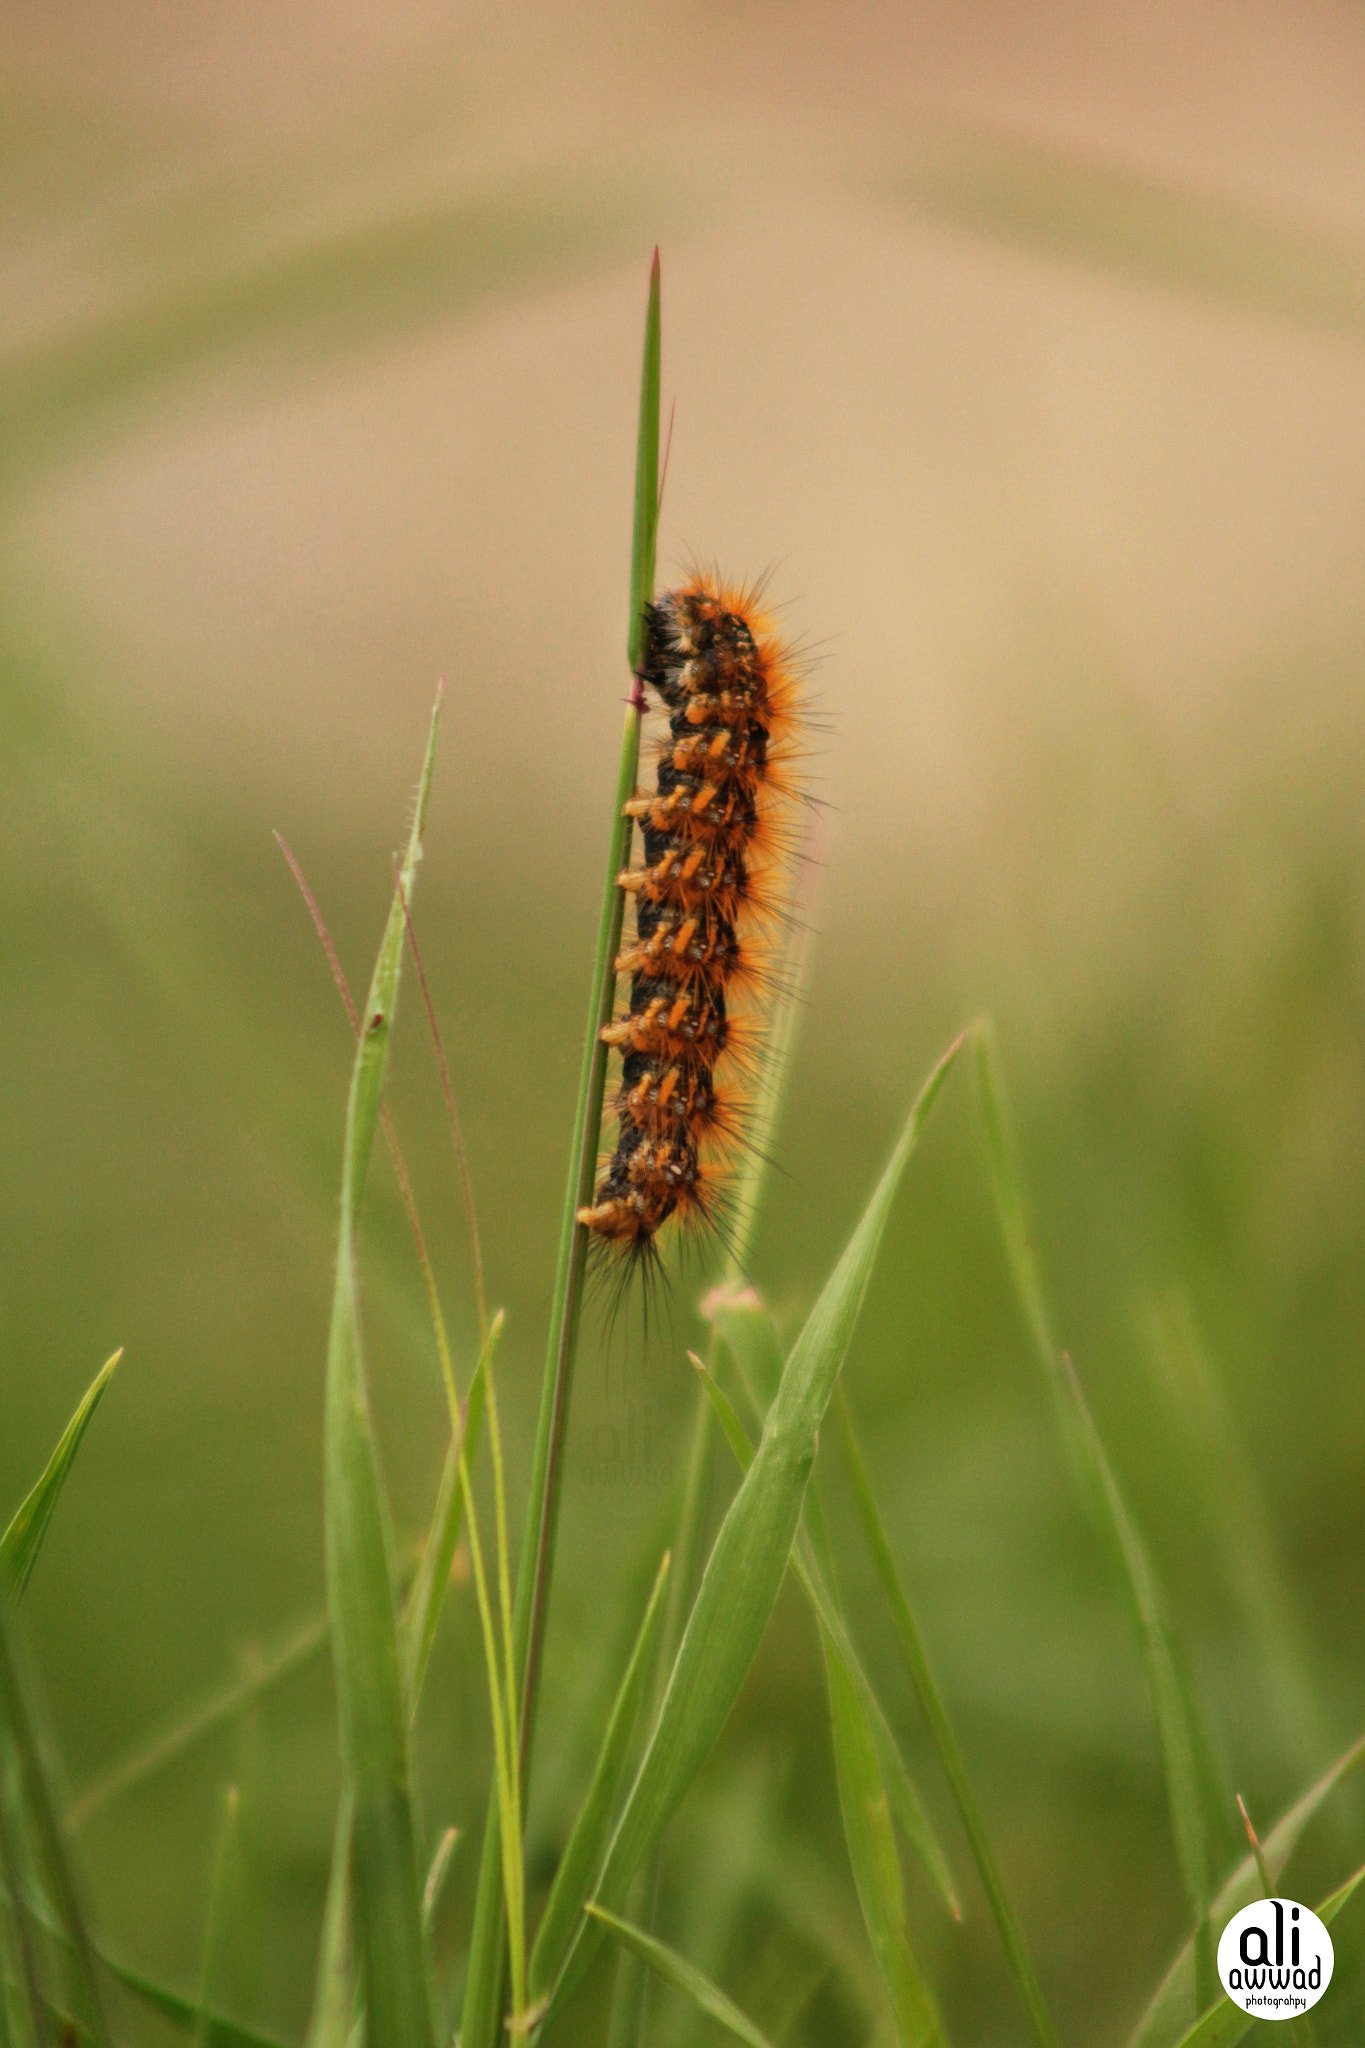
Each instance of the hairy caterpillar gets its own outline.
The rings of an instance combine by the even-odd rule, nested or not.
[[[624,808],[642,829],[643,863],[617,878],[635,902],[635,932],[616,958],[617,973],[630,975],[629,1006],[601,1035],[623,1058],[616,1102],[617,1144],[579,1221],[632,1261],[654,1255],[656,1234],[666,1222],[715,1224],[727,1156],[740,1136],[742,1101],[727,1073],[743,1068],[753,1043],[750,1019],[733,1011],[732,997],[763,982],[765,942],[781,909],[783,871],[790,852],[799,715],[793,662],[750,590],[736,590],[701,574],[648,608],[642,677],[669,713],[669,735],[659,750],[655,794],[635,796]]]

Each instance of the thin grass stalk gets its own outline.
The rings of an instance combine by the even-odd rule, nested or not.
[[[50,1794],[9,1639],[7,1601],[0,1596],[0,1726],[7,1725],[18,1768],[17,1777],[38,1851],[60,1916],[64,1920],[76,1962],[77,1975],[87,2006],[87,2017],[99,2048],[112,2048],[112,2039],[97,1977],[94,1952],[82,1914],[65,1845]],[[21,1911],[16,1893],[15,1910]]]
[[[902,1652],[963,1824],[1005,1953],[1038,2048],[1058,2048],[1058,2042],[1034,1969],[1005,1888],[953,1729],[943,1706],[914,1618],[904,1593],[887,1534],[853,1427],[843,1386],[835,1388],[834,1403],[865,1534],[891,1610]]]
[[[200,1979],[200,1992],[192,2048],[209,2048],[214,2039],[212,2012],[217,1981],[224,1945],[231,1889],[231,1864],[235,1850],[239,1816],[239,1793],[236,1785],[230,1785],[225,1792],[222,1817],[212,1876]]]
[[[481,1236],[472,1179],[464,1137],[437,1015],[416,935],[406,894],[402,889],[401,877],[394,871],[403,906],[408,944],[424,1001],[462,1193],[471,1252],[475,1295],[481,1347],[488,1343],[489,1323]]]
[[[1170,1818],[1179,1866],[1193,1920],[1197,2012],[1216,1996],[1217,1982],[1211,1912],[1211,1858],[1199,1793],[1193,1729],[1194,1708],[1179,1679],[1156,1574],[1143,1538],[1129,1510],[1071,1360],[1058,1345],[1027,1220],[1020,1178],[1009,1133],[1005,1093],[990,1023],[982,1019],[974,1030],[978,1089],[994,1196],[1012,1277],[1075,1472],[1101,1531],[1110,1541],[1133,1606],[1162,1753]]]
[[[345,1782],[353,1797],[354,1885],[371,2048],[429,2048],[434,2039],[421,1931],[404,1696],[397,1641],[397,1580],[393,1538],[370,1419],[360,1332],[356,1243],[363,1191],[380,1111],[389,1040],[398,994],[404,934],[401,894],[395,895],[373,972],[348,1092],[335,1284],[328,1344],[324,1422],[325,1559]],[[402,892],[410,892],[421,850],[421,835],[430,788],[441,701],[438,691],[402,873]]]
[[[44,1999],[28,1915],[24,1902],[17,1847],[12,1821],[4,1794],[4,1788],[0,1788],[0,1865],[11,1902],[11,1929],[18,1958],[19,1977],[17,1986],[24,1994],[29,2037],[34,2048],[45,2048],[45,2014]],[[7,2001],[8,1987],[0,1982],[0,1997]]]
[[[63,1816],[62,1827],[69,1836],[80,1832],[103,1807],[171,1764],[186,1751],[303,1668],[328,1646],[329,1618],[323,1613],[292,1630],[258,1661],[255,1671],[213,1691],[124,1755],[122,1759],[75,1798]]]
[[[617,878],[628,861],[633,823],[623,812],[637,787],[643,695],[637,675],[626,712],[574,1130],[532,1465],[525,1534],[518,1568],[512,1630],[514,1661],[520,1684],[519,1741],[521,1784],[529,1784],[543,1639],[556,1542],[562,1465],[588,1246],[588,1231],[577,1220],[577,1210],[592,1200],[609,1051],[599,1036],[612,1017],[625,900]],[[652,598],[658,515],[660,340],[659,260],[656,249],[650,278],[641,379],[627,654],[633,674],[643,653],[644,609]],[[497,1815],[491,1805],[484,1840],[462,2018],[462,2048],[494,2048],[498,2040],[503,1976],[502,1922],[498,1904],[500,1845]]]

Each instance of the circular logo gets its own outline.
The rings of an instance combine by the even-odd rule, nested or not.
[[[1239,1911],[1226,1926],[1217,1949],[1218,1974],[1227,1996],[1246,2014],[1273,2020],[1289,2019],[1317,2004],[1330,1982],[1335,1958],[1328,1929],[1312,1910],[1292,1900],[1262,1899]]]

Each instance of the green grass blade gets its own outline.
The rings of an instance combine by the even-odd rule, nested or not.
[[[121,1964],[99,1948],[94,1952],[102,1968],[149,2008],[156,2011],[183,2031],[192,2032],[200,2021],[200,2006],[195,2000],[181,1996],[142,1973]],[[276,2038],[215,2012],[207,2016],[218,2048],[287,2048]],[[32,1917],[53,1941],[70,1953],[74,1947],[67,1932],[38,1902],[30,1899],[27,1904]],[[97,2039],[76,2015],[76,2024],[85,2039]]]
[[[627,657],[632,673],[640,670],[644,649],[644,613],[653,598],[659,504],[658,474],[661,366],[660,268],[657,246],[651,268],[642,369],[638,426],[627,647]]]
[[[1195,2006],[1194,1943],[1192,1937],[1183,1945],[1129,2041],[1128,2048],[1174,2048]],[[1362,1734],[1296,1802],[1262,1841],[1262,1856],[1272,1878],[1278,1878],[1308,1826],[1332,1791],[1365,1763],[1365,1738]],[[1257,1860],[1248,1853],[1216,1895],[1211,1909],[1214,1923],[1224,1925],[1235,1913],[1262,1895]]]
[[[791,1569],[812,1610],[822,1640],[841,1665],[858,1694],[861,1712],[880,1768],[881,1796],[902,1828],[943,1901],[955,1918],[961,1919],[948,1865],[880,1704],[847,1635],[847,1629],[831,1595],[809,1532],[802,1526],[791,1559]],[[749,1469],[755,1452],[741,1422],[712,1375],[695,1355],[690,1353],[743,1473]]]
[[[430,788],[440,711],[439,692],[432,718],[411,832],[363,1013],[347,1108],[336,1276],[328,1349],[324,1441],[326,1567],[344,1778],[353,1802],[353,1860],[357,1930],[365,1975],[368,2039],[373,2048],[429,2048],[433,2038],[425,1968],[409,1783],[407,1716],[398,1656],[393,1541],[368,1412],[359,1323],[355,1239],[363,1189],[378,1119],[404,941],[405,905],[410,903]]]
[[[633,1649],[614,1702],[590,1783],[562,1856],[534,1944],[529,1973],[530,1998],[534,2005],[548,1992],[559,1969],[605,1848],[612,1812],[627,1765],[629,1747],[649,1671],[654,1644],[663,1612],[663,1596],[671,1560],[666,1551],[659,1567]]]
[[[1181,2037],[1175,2048],[1235,2048],[1256,2022],[1256,2016],[1245,2013],[1225,1994]],[[1318,1918],[1329,1925],[1345,1906],[1365,1878],[1364,1865],[1354,1875],[1315,1908]]]
[[[213,2006],[221,1973],[232,1894],[232,1866],[235,1856],[239,1822],[239,1794],[236,1785],[228,1787],[224,1796],[223,1813],[211,1882],[194,2042],[194,2048],[217,2048],[217,2036],[214,2025]]]
[[[624,894],[616,880],[628,860],[633,826],[623,809],[636,790],[642,709],[637,687],[627,711],[618,774],[588,1018],[529,1491],[526,1527],[518,1570],[513,1617],[513,1643],[521,1690],[520,1730],[522,1778],[528,1789],[538,1696],[540,1655],[557,1534],[560,1487],[589,1234],[576,1214],[593,1196],[608,1052],[599,1035],[611,1019],[615,1000],[615,966],[624,916]],[[657,250],[651,272],[644,337],[630,583],[631,624],[627,649],[632,667],[640,645],[636,623],[652,590],[658,511],[658,423],[660,368],[660,298]],[[499,1828],[495,1801],[489,1801],[462,2014],[462,2048],[493,2048],[499,2043],[504,1961]]]
[[[587,1910],[617,1939],[649,1965],[663,1981],[686,1996],[703,2015],[719,2024],[748,2048],[771,2048],[766,2038],[732,2000],[683,1957],[647,1933],[599,1907],[590,1905]]]
[[[322,1922],[312,2007],[304,2048],[347,2048],[355,2010],[355,1990],[352,1936],[353,1905],[351,1879],[352,1827],[353,1812],[350,1794],[344,1787],[337,1808],[332,1856]]]
[[[975,1030],[977,1078],[994,1195],[1016,1290],[1049,1389],[1057,1405],[1064,1434],[1082,1484],[1119,1559],[1135,1615],[1162,1752],[1172,1833],[1195,1932],[1196,2011],[1203,2009],[1217,1989],[1211,1924],[1211,1859],[1201,1798],[1190,1703],[1178,1677],[1154,1568],[1091,1417],[1074,1369],[1057,1346],[1027,1222],[1008,1126],[1003,1084],[989,1026],[982,1022]]]
[[[780,1383],[783,1365],[781,1346],[770,1315],[755,1289],[722,1286],[712,1291],[702,1302],[702,1311],[722,1339],[734,1359],[750,1397],[761,1416],[766,1414]]]
[[[15,1952],[13,1983],[21,2001],[21,2018],[26,2048],[42,2048],[45,2038],[44,2020],[45,1996],[40,1976],[23,1879],[18,1838],[18,1815],[11,1811],[3,1794],[8,1788],[0,1784],[0,1870],[11,1906],[11,1923],[3,1930]]]
[[[65,1832],[77,1833],[109,1803],[137,1787],[169,1765],[210,1734],[234,1720],[268,1692],[299,1671],[326,1648],[329,1638],[329,1623],[324,1612],[293,1628],[271,1648],[255,1656],[251,1673],[214,1689],[137,1745],[75,1798],[63,1818]]]
[[[1365,249],[1357,237],[1339,235],[1205,192],[1149,178],[1123,167],[965,124],[928,133],[924,146],[901,156],[880,181],[890,201],[1019,248],[1137,283],[1219,304],[1244,314],[1288,320],[1359,343],[1365,339]]]
[[[1088,1457],[1101,1485],[1110,1521],[1118,1541],[1138,1614],[1149,1685],[1163,1753],[1169,1803],[1178,1856],[1196,1928],[1196,1974],[1201,1991],[1211,1988],[1215,1981],[1211,1923],[1211,1886],[1210,1863],[1193,1744],[1185,1697],[1176,1671],[1150,1558],[1129,1513],[1070,1360],[1064,1357],[1065,1383],[1074,1406]]]
[[[878,1752],[859,1687],[830,1631],[822,1626],[821,1635],[828,1686],[838,1788],[850,1860],[869,1938],[891,2001],[901,2048],[942,2048],[946,2038],[909,1941],[901,1870]]]
[[[404,1610],[401,1633],[403,1679],[410,1720],[415,1716],[430,1655],[450,1581],[450,1574],[459,1536],[463,1503],[459,1472],[462,1454],[472,1465],[477,1453],[485,1402],[485,1367],[500,1334],[503,1318],[500,1310],[493,1322],[471,1384],[460,1429],[451,1432],[431,1527]]]
[[[75,1882],[43,1768],[11,1642],[8,1603],[0,1599],[0,1747],[7,1735],[14,1758],[35,1859],[45,1872],[46,1882],[70,1942],[88,2023],[100,2048],[113,2048],[95,1967],[95,1955],[78,1899]]]
[[[1146,1320],[1148,1349],[1172,1406],[1187,1456],[1187,1469],[1198,1475],[1199,1492],[1208,1511],[1204,1523],[1207,1543],[1218,1553],[1226,1582],[1240,1608],[1251,1641],[1258,1644],[1287,1759],[1302,1766],[1305,1775],[1327,1748],[1322,1738],[1323,1719],[1311,1654],[1273,1527],[1265,1492],[1212,1362],[1199,1339],[1187,1302],[1173,1294],[1152,1305]]]
[[[436,1914],[461,1836],[461,1831],[452,1825],[445,1829],[433,1857],[423,1889],[422,1906],[424,1931],[430,1937]]]
[[[853,1480],[856,1499],[865,1534],[892,1613],[898,1641],[958,1809],[998,1929],[1007,1960],[1039,2048],[1057,2048],[1057,2039],[1030,1957],[1001,1876],[956,1737],[944,1707],[904,1590],[841,1388],[836,1398],[841,1434]]]
[[[634,1872],[658,1839],[714,1744],[752,1663],[787,1569],[821,1421],[852,1337],[893,1202],[921,1129],[962,1042],[958,1041],[945,1053],[920,1094],[875,1193],[792,1350],[758,1450],[722,1524],[674,1663],[657,1723],[616,1830],[597,1889],[596,1901],[611,1912],[619,1908]],[[579,1978],[597,1944],[582,1925],[561,1979],[563,1993]]]
[[[0,1540],[0,1583],[7,1583],[12,1600],[21,1600],[35,1564],[63,1486],[69,1474],[85,1432],[108,1383],[123,1354],[121,1347],[104,1364],[73,1414],[44,1471],[15,1514]]]
[[[411,205],[380,219],[365,217],[327,228],[280,250],[274,226],[262,235],[262,253],[244,262],[235,247],[168,278],[153,265],[154,287],[135,300],[71,325],[55,339],[12,351],[0,365],[0,491],[64,445],[121,415],[133,418],[172,383],[247,357],[270,366],[301,358],[326,359],[437,323],[465,319],[558,281],[578,280],[620,260],[637,243],[646,214],[657,216],[657,198],[642,202],[639,184],[611,174],[584,177],[572,166],[559,164],[531,176],[501,179],[445,203]]]
[[[694,1352],[688,1352],[689,1359],[698,1374],[714,1413],[743,1473],[747,1473],[753,1461],[754,1447],[742,1422],[729,1399],[705,1363]]]

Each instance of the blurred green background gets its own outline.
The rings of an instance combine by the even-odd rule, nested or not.
[[[793,1329],[858,1213],[921,1072],[973,1013],[996,1016],[1056,1317],[1157,1559],[1210,1734],[1210,1803],[1223,1857],[1236,1853],[1234,1789],[1264,1824],[1365,1724],[1365,1375],[1365,697],[1365,24],[1340,4],[1065,5],[561,7],[10,5],[0,86],[0,787],[3,960],[0,1520],[24,1492],[101,1358],[126,1346],[27,1601],[31,1655],[71,1795],[319,1609],[322,1367],[348,1048],[347,1025],[271,828],[298,851],[357,984],[377,942],[437,674],[449,699],[417,919],[464,1113],[495,1302],[508,1310],[501,1385],[520,1473],[534,1412],[619,731],[639,340],[649,251],[663,245],[665,407],[677,401],[660,546],[661,580],[699,559],[770,584],[812,668],[815,791],[826,803],[813,973],[753,1273]],[[902,1562],[1065,2039],[1123,2041],[1183,1931],[1181,1896],[1137,1648],[1069,1479],[1006,1282],[967,1077],[956,1078],[910,1177],[847,1375]],[[194,1989],[221,1786],[242,1787],[229,1965],[234,2010],[294,2039],[305,2021],[337,1779],[330,1681],[318,1657],[236,1727],[90,1815],[79,1841],[97,1922],[122,1957]],[[675,1835],[662,1929],[770,2024],[807,1992],[793,2041],[863,2039],[868,2018],[828,1956],[857,1935],[808,1618],[785,1599],[738,1711]],[[691,1412],[694,1266],[650,1344],[589,1330],[580,1370],[532,1827],[533,1873],[549,1870],[658,1547]],[[444,1446],[444,1400],[388,1163],[371,1200],[366,1330],[396,1516],[409,1540],[424,1526]],[[425,1827],[479,1829],[490,1750],[469,1597],[453,1602],[418,1742]],[[465,1367],[476,1324],[432,1058],[411,987],[391,1090]],[[913,1876],[917,1934],[960,2044],[1023,2038],[991,1929],[958,1848],[968,1919],[959,1933]],[[950,1840],[956,1840],[834,1465],[828,1499],[859,1635]],[[1365,1855],[1365,1810],[1345,1796],[1308,1848],[1295,1896],[1315,1898]],[[1320,2043],[1362,2037],[1360,1915],[1343,1919]],[[463,1846],[444,1921],[452,1953],[464,1937],[476,1854]],[[689,2039],[684,2010],[659,1994],[659,2048]]]

